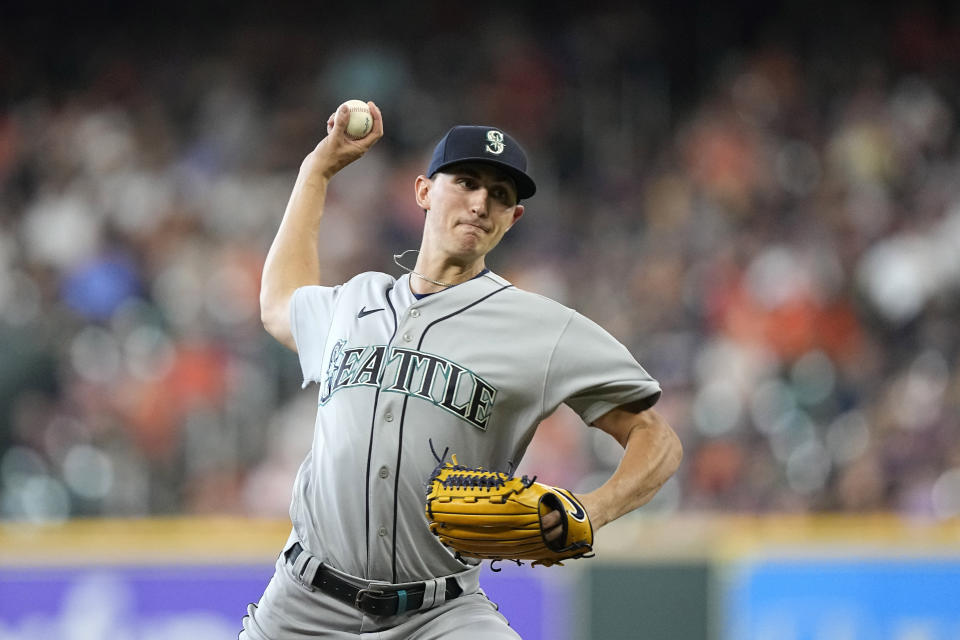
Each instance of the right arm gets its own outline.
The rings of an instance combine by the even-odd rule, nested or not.
[[[280,226],[267,255],[262,275],[260,297],[261,319],[266,331],[287,347],[296,351],[290,325],[289,306],[293,292],[299,287],[320,284],[317,238],[330,179],[341,169],[362,156],[384,134],[381,113],[374,103],[369,103],[374,122],[372,131],[365,137],[357,141],[347,137],[345,131],[349,116],[345,107],[341,107],[327,122],[327,135],[307,157],[302,164]]]

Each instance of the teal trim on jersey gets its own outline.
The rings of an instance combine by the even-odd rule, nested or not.
[[[398,601],[396,615],[402,614],[406,611],[407,599],[407,591],[402,589],[397,591]]]

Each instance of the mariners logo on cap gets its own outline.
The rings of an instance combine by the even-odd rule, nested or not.
[[[488,142],[485,146],[485,151],[494,155],[500,155],[505,150],[504,139],[504,134],[497,130],[489,130],[486,135],[486,138]]]

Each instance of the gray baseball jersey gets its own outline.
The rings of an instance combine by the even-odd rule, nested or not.
[[[516,288],[492,272],[419,300],[411,293],[408,274],[398,279],[370,271],[336,287],[312,286],[297,289],[291,300],[291,324],[306,385],[316,381],[320,391],[313,446],[297,475],[290,512],[294,537],[323,562],[354,576],[395,583],[417,581],[460,572],[468,568],[430,533],[424,514],[425,482],[437,463],[434,453],[456,454],[461,464],[505,471],[516,467],[540,422],[565,402],[589,424],[616,406],[641,401],[653,405],[661,389],[622,344],[596,324],[557,302]]]

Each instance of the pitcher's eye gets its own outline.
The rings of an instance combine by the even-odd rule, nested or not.
[[[504,187],[496,187],[491,191],[491,195],[500,202],[506,206],[512,206],[516,204],[516,200],[511,193],[510,190]]]

